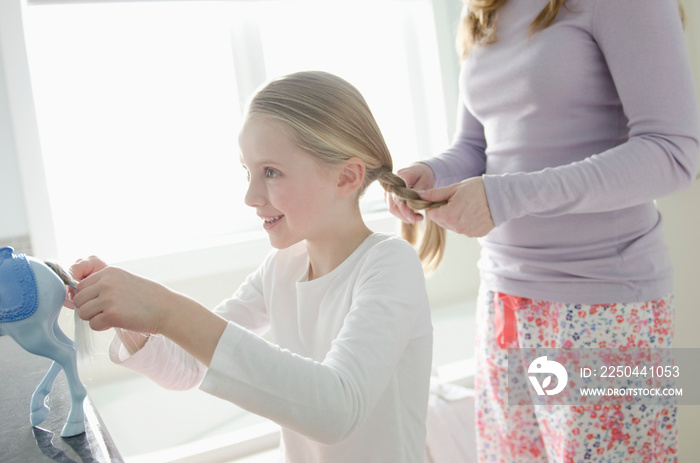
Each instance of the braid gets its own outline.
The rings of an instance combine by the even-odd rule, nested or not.
[[[381,167],[378,180],[384,189],[389,193],[393,193],[401,199],[414,211],[427,210],[441,206],[446,204],[446,201],[436,203],[422,199],[416,191],[408,187],[402,178],[395,174],[388,167]]]
[[[436,269],[443,257],[446,238],[444,229],[426,217],[424,227],[421,232],[419,224],[410,224],[402,222],[401,227],[401,236],[415,247],[425,270],[430,272]],[[415,212],[422,210],[427,210],[442,206],[448,202],[444,201],[436,203],[422,199],[416,191],[408,187],[403,179],[394,173],[387,167],[380,167],[378,171],[377,179],[386,192],[395,194],[398,198],[404,201],[407,206]]]

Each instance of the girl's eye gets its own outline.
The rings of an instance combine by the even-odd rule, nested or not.
[[[273,179],[279,176],[280,174],[280,172],[274,169],[270,168],[265,168],[265,177],[268,179]]]

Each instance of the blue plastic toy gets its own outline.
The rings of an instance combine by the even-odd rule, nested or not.
[[[61,271],[66,278],[66,273],[53,263],[50,267],[37,259],[20,254],[15,254],[12,247],[2,247],[0,251],[0,336],[9,335],[24,349],[31,353],[48,358],[54,361],[32,396],[30,410],[30,421],[33,427],[39,425],[48,415],[50,410],[44,403],[59,372],[63,369],[66,375],[72,401],[70,411],[61,433],[62,437],[74,436],[85,432],[83,403],[86,396],[86,390],[79,377],[78,373],[75,343],[60,330],[57,320],[65,299],[67,282],[58,276]]]

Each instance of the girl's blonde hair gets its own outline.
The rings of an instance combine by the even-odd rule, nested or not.
[[[466,8],[466,12],[462,19],[457,38],[457,48],[463,60],[475,46],[484,45],[496,42],[497,12],[508,0],[462,0]],[[547,4],[539,13],[530,25],[529,30],[531,35],[550,26],[555,19],[566,0],[550,0]],[[685,12],[680,0],[678,0],[679,11],[682,23],[685,24]]]
[[[369,107],[360,92],[352,85],[340,77],[322,71],[306,71],[287,75],[269,82],[254,95],[247,108],[247,118],[262,117],[280,122],[296,145],[325,162],[336,164],[356,157],[365,163],[366,171],[360,194],[376,179],[387,192],[395,195],[402,200],[414,211],[429,209],[443,204],[422,200],[417,192],[407,187],[403,179],[393,173],[393,162],[388,148]],[[421,233],[409,224],[402,224],[401,235],[415,246],[425,269],[432,270],[438,265],[444,253],[445,231],[435,223],[425,219],[425,231]]]

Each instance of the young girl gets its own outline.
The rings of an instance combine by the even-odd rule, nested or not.
[[[96,330],[120,328],[111,348],[112,360],[148,376],[167,388],[182,389],[198,386],[203,390],[277,422],[282,426],[282,453],[288,462],[420,462],[424,455],[426,413],[432,352],[432,328],[421,263],[410,245],[398,237],[370,232],[360,215],[359,196],[376,179],[390,191],[417,198],[392,171],[392,159],[369,108],[357,90],[339,77],[320,72],[304,72],[283,77],[262,88],[250,103],[240,137],[241,159],[250,183],[244,202],[255,209],[275,249],[233,295],[211,312],[198,303],[159,284],[107,265],[95,256],[75,263],[70,270],[80,282],[72,299],[81,316]],[[259,337],[270,330],[274,344]]]

